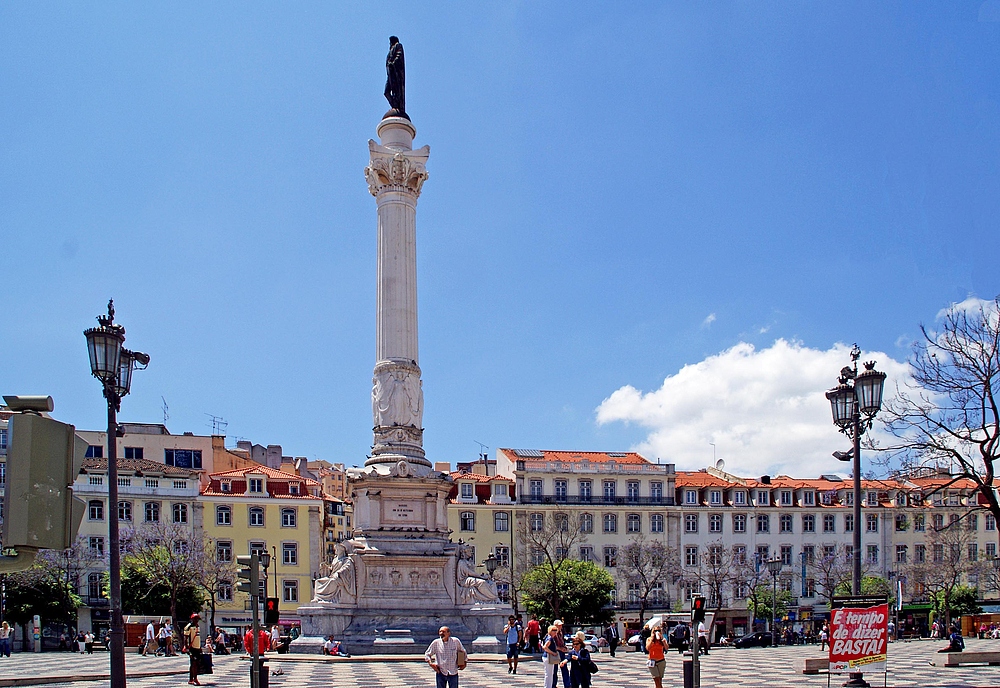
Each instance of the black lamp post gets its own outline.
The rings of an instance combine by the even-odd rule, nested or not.
[[[777,646],[776,611],[777,604],[776,589],[776,585],[777,579],[783,566],[783,563],[780,557],[773,557],[766,561],[767,570],[772,575],[772,599],[771,603],[772,611],[771,627],[772,643],[772,647]]]
[[[487,558],[483,562],[487,570],[490,580],[492,580],[495,572],[499,565],[499,560],[492,551]]]
[[[125,631],[122,613],[121,592],[120,548],[118,514],[117,439],[119,433],[116,415],[120,407],[121,399],[129,393],[133,369],[144,369],[149,363],[149,356],[140,352],[133,352],[124,348],[125,328],[114,323],[113,300],[108,302],[108,316],[98,316],[99,326],[85,331],[92,374],[101,381],[108,408],[108,483],[109,506],[108,510],[111,625],[108,640],[110,659],[110,683],[112,688],[124,688],[126,684],[124,644]]]
[[[887,374],[875,370],[875,361],[864,363],[865,371],[859,374],[856,366],[862,352],[855,344],[851,352],[852,366],[844,367],[838,379],[838,386],[825,394],[830,403],[834,422],[842,432],[853,440],[853,449],[848,452],[835,452],[833,456],[844,461],[853,460],[853,516],[854,522],[853,543],[852,595],[861,595],[862,564],[861,462],[861,436],[869,430],[881,406],[884,383]],[[850,673],[850,680],[843,686],[864,687],[869,686],[860,673]]]

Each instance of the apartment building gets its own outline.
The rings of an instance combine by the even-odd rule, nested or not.
[[[262,465],[252,467],[210,474],[199,498],[206,514],[205,533],[215,543],[217,559],[222,562],[234,561],[237,555],[265,551],[273,556],[268,572],[267,595],[279,597],[282,625],[296,626],[300,623],[296,611],[299,605],[312,599],[312,581],[320,575],[320,565],[325,556],[326,507],[319,482]],[[233,592],[235,582],[221,584],[216,593],[217,624],[228,629],[235,629],[250,622],[252,613],[247,594]]]

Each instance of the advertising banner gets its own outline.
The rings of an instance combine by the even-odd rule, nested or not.
[[[886,672],[889,611],[887,603],[883,603],[869,606],[852,605],[848,603],[831,611],[830,630],[829,673],[878,672]]]

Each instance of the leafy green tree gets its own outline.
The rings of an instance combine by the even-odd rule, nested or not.
[[[769,623],[772,616],[772,609],[774,609],[774,616],[779,619],[784,616],[792,599],[792,593],[779,588],[774,596],[772,585],[761,584],[756,587],[748,598],[748,608],[752,613],[754,618],[766,619]]]
[[[176,593],[175,607],[177,618],[173,618],[171,604],[171,586],[164,583],[154,583],[140,569],[136,568],[134,561],[124,560],[122,570],[122,605],[125,614],[160,616],[171,616],[176,623],[178,619],[184,619],[201,610],[204,603],[202,592],[196,584],[180,585]]]
[[[972,615],[982,613],[982,608],[978,603],[979,592],[975,587],[964,585],[960,585],[955,587],[951,593],[949,601],[949,608],[950,618],[955,619],[964,615]],[[943,609],[944,605],[943,593],[940,592],[935,595],[936,606]]]
[[[527,612],[537,614],[541,617],[550,619],[561,618],[569,625],[592,624],[603,624],[612,621],[612,612],[609,608],[611,593],[615,587],[614,578],[606,571],[592,562],[566,559],[556,571],[554,584],[551,570],[544,566],[536,566],[523,578],[522,601]]]
[[[83,602],[72,586],[58,570],[48,566],[44,559],[27,570],[8,574],[6,580],[5,620],[13,624],[21,625],[24,630],[24,638],[27,642],[27,625],[37,613],[44,622],[76,624],[76,610]]]
[[[887,579],[874,575],[866,575],[862,577],[861,586],[861,595],[886,595],[890,603],[894,601],[893,586]],[[847,596],[852,595],[852,582],[849,580],[843,580],[837,585],[835,594],[838,596]]]

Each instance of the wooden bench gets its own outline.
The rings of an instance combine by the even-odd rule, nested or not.
[[[1000,665],[1000,651],[961,651],[963,652],[943,653],[943,663],[941,656],[936,663],[938,666],[955,667],[967,664],[985,663],[991,666],[995,666]]]
[[[795,660],[795,671],[804,674],[818,674],[822,671],[829,669],[829,657],[809,657],[807,658],[799,658]]]

